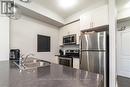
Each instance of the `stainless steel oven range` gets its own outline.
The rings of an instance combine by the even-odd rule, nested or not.
[[[70,67],[73,67],[73,58],[69,57],[59,57],[59,64]]]

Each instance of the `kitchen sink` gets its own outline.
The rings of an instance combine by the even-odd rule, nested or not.
[[[14,61],[14,63],[18,68],[20,70],[24,70],[37,69],[39,67],[43,67],[48,66],[52,63],[46,61],[35,58],[29,58],[22,64],[21,65],[20,61]]]

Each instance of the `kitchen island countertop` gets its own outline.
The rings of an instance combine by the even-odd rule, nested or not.
[[[99,87],[100,83],[101,84],[103,77],[103,76],[99,74],[91,73],[89,72],[76,69],[52,63],[51,65],[45,67],[41,67],[33,69],[22,71],[20,72],[17,67],[13,62],[7,61],[2,61],[4,62],[0,62],[0,87]]]

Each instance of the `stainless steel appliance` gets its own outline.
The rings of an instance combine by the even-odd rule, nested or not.
[[[73,58],[79,58],[79,49],[66,49],[68,50],[64,50],[65,52],[65,56],[62,51],[61,54],[59,57],[59,64],[71,67],[73,67]],[[60,49],[60,51],[61,51],[61,50]]]
[[[20,50],[18,49],[11,49],[10,52],[10,60],[19,60],[20,56]]]
[[[73,67],[73,58],[71,57],[59,57],[59,64],[70,67]]]
[[[102,86],[103,87],[109,87],[109,52],[108,48],[109,46],[108,42],[109,44],[108,33],[105,31],[101,32],[87,32],[81,35],[80,46],[81,51],[80,52],[80,69],[85,70],[91,72],[102,74],[104,76],[104,80]]]
[[[67,45],[76,44],[76,34],[71,34],[73,35],[68,35],[63,37],[63,45]]]
[[[60,55],[64,55],[64,53],[62,49],[60,49],[59,52]]]
[[[79,49],[69,49],[65,51],[65,55],[68,57],[75,57],[79,58]]]
[[[60,56],[65,56],[66,54],[66,50],[65,49],[61,49],[59,50]]]

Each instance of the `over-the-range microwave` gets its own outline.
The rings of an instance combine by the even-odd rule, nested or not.
[[[73,35],[68,35],[63,37],[63,45],[69,45],[76,44],[76,34],[71,34]]]

